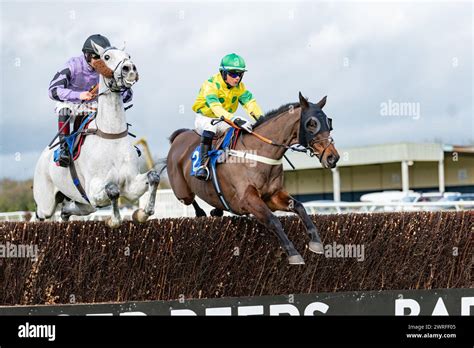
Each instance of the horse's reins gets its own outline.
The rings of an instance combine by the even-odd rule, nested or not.
[[[111,92],[116,92],[118,93],[126,90],[132,88],[130,87],[119,87],[119,89],[112,89],[112,85],[113,81],[116,81],[114,77],[111,81],[110,85],[107,85],[107,82],[106,84],[108,88]],[[116,67],[112,70],[113,74],[114,75],[111,75],[115,77],[115,73],[119,66],[123,66],[124,62],[131,59],[127,58],[124,58],[124,59],[117,63]],[[123,68],[120,72],[120,74],[119,81],[120,79],[122,85],[124,85],[123,81],[125,80],[123,73]],[[130,82],[131,81],[126,80],[127,82],[131,84],[135,84],[137,80]],[[106,50],[103,53],[110,49],[112,49],[115,47],[111,47]],[[108,91],[107,90],[101,93],[102,94]],[[137,79],[138,79],[138,73],[137,75]]]
[[[334,143],[334,139],[331,137],[327,137],[322,139],[314,140],[311,142],[310,146],[304,148],[304,150],[300,150],[293,147],[285,144],[281,144],[277,143],[272,140],[265,137],[253,131],[247,133],[254,136],[261,141],[274,146],[282,147],[288,150],[307,153],[309,150],[309,155],[312,157],[316,156],[319,159],[320,163],[324,155],[329,146]],[[323,151],[319,154],[315,153],[311,146],[315,143],[324,141],[329,140],[331,141],[324,147]],[[223,121],[229,125],[234,128],[242,129],[231,120],[221,116],[219,119],[210,121],[213,125]],[[288,158],[284,155],[285,158],[293,169],[295,168]]]
[[[129,124],[127,122],[127,128],[123,132],[119,133],[107,133],[100,130],[96,124],[97,129],[86,129],[84,132],[85,135],[96,135],[104,139],[117,139],[125,137],[129,135],[128,128]],[[115,73],[119,66],[122,66],[124,62],[129,59],[122,59],[116,66],[113,71],[111,80],[109,85],[104,79],[105,84],[108,88],[106,90],[95,95],[94,98],[106,94],[107,92],[116,93],[120,93],[127,90],[132,87],[121,87],[117,89],[113,88],[113,82],[116,81],[115,77]],[[119,78],[123,85],[124,78],[122,70]],[[91,89],[92,94],[95,89],[96,94],[98,89],[98,84]],[[132,105],[126,107],[125,111],[132,106]],[[133,85],[136,81],[132,82],[128,82]]]
[[[104,80],[107,89],[102,92],[98,93],[99,84],[92,86],[88,91],[93,95],[92,99],[97,98],[109,92],[116,93],[120,93],[130,88],[125,88],[113,89],[112,83],[116,80],[113,78],[109,86]],[[89,130],[85,132],[88,136],[94,134],[101,137],[105,139],[116,139],[121,138],[128,135],[128,123],[127,125],[127,129],[123,132],[115,134],[113,133],[108,133],[102,132],[97,126],[97,130]],[[63,125],[59,130],[48,146],[51,148],[55,147],[57,144],[53,146],[52,145],[59,135],[70,121],[72,115],[70,115]],[[113,76],[115,76],[115,71],[128,59],[124,59],[118,63],[113,71]],[[120,77],[122,84],[124,79],[123,72],[121,72]],[[82,100],[79,105],[82,105],[87,100]],[[130,106],[125,107],[125,111],[131,107],[133,105],[128,105]],[[92,108],[92,107],[90,109],[96,112],[97,108]]]

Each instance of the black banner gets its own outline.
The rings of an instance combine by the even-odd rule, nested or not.
[[[397,316],[410,315],[435,316],[444,315],[467,316],[474,315],[474,289],[439,289],[433,290],[370,291],[366,292],[343,292],[312,294],[292,294],[276,296],[262,296],[238,298],[203,299],[187,299],[183,297],[175,301],[153,301],[118,303],[54,305],[34,306],[12,306],[0,307],[0,315],[105,315],[125,316],[156,315],[163,316],[174,315],[224,316],[273,315],[309,316],[322,315],[378,315]]]
[[[180,299],[176,301],[163,301],[114,303],[0,307],[0,348],[18,345],[59,344],[114,344],[123,343],[132,345],[174,343],[207,344],[244,343],[267,344],[280,343],[287,344],[316,343],[335,344],[374,343],[407,344],[435,346],[441,344],[472,346],[473,340],[474,289],[441,289],[433,290],[380,291],[315,294],[302,294],[238,298],[206,299]]]

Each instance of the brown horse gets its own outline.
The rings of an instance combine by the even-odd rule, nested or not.
[[[285,233],[279,220],[272,212],[277,210],[297,213],[301,219],[311,239],[309,249],[317,254],[324,251],[317,229],[301,203],[291,197],[283,188],[283,165],[250,161],[246,163],[236,163],[229,160],[217,166],[217,176],[223,194],[232,212],[239,215],[251,214],[268,229],[277,235],[281,245],[287,253],[290,264],[304,264],[303,259]],[[268,144],[252,134],[242,134],[234,150],[256,153],[261,156],[280,161],[290,146],[298,144],[312,155],[316,155],[324,168],[334,168],[339,158],[330,135],[332,128],[331,121],[322,110],[326,102],[326,97],[315,104],[309,102],[299,93],[300,102],[287,104],[261,117],[254,125],[253,129],[255,133],[272,140],[274,144]],[[211,181],[201,181],[190,175],[192,153],[199,144],[200,138],[195,131],[187,129],[179,129],[170,136],[171,147],[167,159],[167,166],[170,183],[176,197],[187,205],[193,204],[198,216],[205,216],[204,212],[195,201],[195,194],[215,208],[210,215],[221,216],[225,207],[218,197]]]

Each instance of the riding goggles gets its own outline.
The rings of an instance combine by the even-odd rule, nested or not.
[[[229,70],[228,72],[227,70],[228,75],[232,77],[233,78],[242,77],[244,73],[244,71],[234,70]]]

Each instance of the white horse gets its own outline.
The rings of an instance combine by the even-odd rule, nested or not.
[[[80,181],[89,201],[83,197],[74,184],[69,169],[56,165],[53,161],[54,150],[47,148],[43,151],[36,165],[33,188],[34,198],[37,206],[36,216],[40,221],[51,217],[55,212],[57,205],[62,202],[61,216],[63,220],[68,220],[71,215],[89,215],[99,208],[113,204],[113,213],[106,223],[113,228],[118,227],[122,221],[118,206],[118,199],[120,195],[134,202],[149,189],[150,197],[145,209],[137,209],[132,216],[136,222],[145,222],[154,212],[155,198],[160,176],[154,169],[144,174],[139,173],[138,155],[127,135],[128,127],[120,91],[133,85],[138,79],[138,74],[135,66],[127,53],[120,49],[112,48],[105,49],[94,43],[94,49],[101,59],[94,65],[100,75],[98,105],[96,120],[90,124],[89,129],[95,129],[98,133],[87,136],[82,147],[80,156],[74,163]]]

